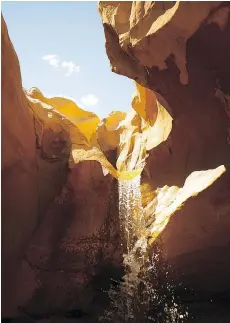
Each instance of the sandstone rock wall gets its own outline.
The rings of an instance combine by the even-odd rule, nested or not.
[[[20,70],[17,56],[10,41],[4,20],[2,19],[1,26],[2,48],[1,65],[2,63],[2,160],[2,292],[4,296],[2,299],[2,314],[7,315],[15,309],[15,305],[13,297],[15,285],[17,277],[19,263],[25,249],[39,221],[38,190],[38,166],[36,154],[35,120],[32,112],[29,108],[27,100],[22,88]]]
[[[121,252],[119,234],[117,180],[130,179],[142,173],[141,192],[145,218],[147,223],[145,235],[149,237],[149,243],[160,242],[165,257],[176,271],[176,278],[199,291],[216,293],[230,288],[228,273],[230,266],[229,208],[230,184],[229,170],[230,162],[230,132],[229,121],[230,83],[229,4],[223,2],[203,3],[179,2],[100,2],[99,8],[105,31],[107,53],[114,72],[125,75],[135,80],[137,88],[130,113],[114,112],[101,122],[95,114],[82,110],[73,101],[63,98],[47,98],[36,88],[26,91],[22,89],[19,63],[8,35],[6,26],[2,18],[2,202],[3,316],[12,316],[21,308],[32,314],[45,314],[79,307],[93,310],[97,289],[92,282],[95,277],[115,274],[121,262]]]
[[[78,164],[70,171],[66,184],[63,188],[61,193],[52,204],[45,216],[43,221],[37,229],[21,263],[19,278],[20,282],[17,297],[18,305],[23,307],[28,314],[40,317],[61,312],[67,312],[73,309],[80,309],[89,313],[94,310],[94,302],[101,290],[94,287],[91,282],[93,277],[104,274],[104,286],[109,283],[106,271],[110,270],[110,276],[117,275],[118,266],[121,262],[121,255],[119,233],[119,223],[117,219],[117,189],[115,179],[110,175],[104,176],[100,164],[95,161],[87,161]]]
[[[230,44],[228,40],[230,33],[229,3],[225,2],[106,2],[102,1],[98,4],[106,39],[106,48],[113,72],[127,76],[152,91],[173,119],[170,133],[165,140],[150,149],[142,175],[142,203],[145,209],[145,215],[149,225],[151,241],[155,239],[161,244],[166,258],[172,263],[174,269],[180,273],[179,279],[196,289],[215,292],[230,288],[230,280],[227,274],[230,268],[229,254],[230,248],[230,240],[228,232],[230,228],[229,213],[230,179],[229,175],[230,157],[229,135],[230,123],[229,107],[230,83]],[[143,118],[151,109],[144,103],[138,112]],[[160,124],[164,129],[165,119]],[[156,110],[153,101],[152,112]],[[183,279],[180,272],[184,273]],[[180,201],[177,205],[178,197]]]
[[[36,87],[28,91],[22,89],[20,70],[17,56],[10,41],[5,23],[2,17],[2,204],[2,281],[3,285],[2,296],[2,317],[11,317],[18,314],[22,309],[31,315],[45,315],[83,307],[89,311],[93,309],[98,287],[94,287],[92,282],[93,276],[102,275],[106,287],[106,278],[110,271],[112,276],[117,272],[117,268],[121,261],[121,253],[119,241],[119,221],[117,221],[117,183],[109,172],[118,177],[118,173],[103,153],[97,130],[99,119],[95,114],[84,111],[70,100],[62,98],[45,98]]]

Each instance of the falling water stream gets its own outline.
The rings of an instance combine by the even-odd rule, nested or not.
[[[125,274],[119,288],[111,289],[109,292],[111,302],[109,310],[107,310],[104,317],[100,322],[110,322],[123,323],[127,322],[140,323],[150,322],[161,323],[183,323],[189,314],[180,306],[175,297],[174,292],[174,287],[168,276],[168,270],[167,266],[161,263],[159,267],[160,259],[160,254],[159,249],[149,252],[148,244],[146,234],[146,228],[143,209],[141,202],[141,193],[140,189],[141,179],[141,174],[130,180],[119,180],[119,215],[121,227],[122,239],[122,244],[124,252],[123,259]]]

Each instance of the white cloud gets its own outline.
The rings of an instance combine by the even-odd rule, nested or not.
[[[93,94],[89,94],[84,96],[79,100],[86,106],[92,106],[97,105],[97,104],[99,101],[98,97],[97,97]]]
[[[53,54],[43,55],[42,59],[46,61],[52,66],[56,69],[63,70],[67,71],[66,72],[65,76],[71,76],[74,72],[76,73],[80,72],[80,66],[76,65],[73,61],[63,61],[55,54]]]
[[[46,55],[42,57],[42,59],[48,61],[49,64],[54,67],[57,68],[59,67],[59,59],[57,55]]]
[[[62,66],[64,69],[67,68],[67,73],[64,75],[69,76],[73,73],[76,72],[76,73],[80,72],[80,66],[77,66],[74,62],[70,61],[63,61],[62,64]]]

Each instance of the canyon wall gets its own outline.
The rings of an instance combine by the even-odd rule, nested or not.
[[[230,281],[228,273],[230,269],[230,232],[230,178],[229,174],[230,156],[230,44],[229,40],[230,30],[229,3],[225,2],[107,2],[101,1],[98,6],[103,23],[106,41],[106,49],[112,71],[130,78],[152,91],[173,119],[171,131],[167,138],[149,150],[142,176],[142,202],[149,225],[150,243],[157,242],[161,244],[165,258],[169,261],[177,274],[175,278],[198,291],[215,293],[230,289]],[[142,114],[148,111],[144,104]],[[165,122],[161,121],[161,128],[165,127]],[[155,109],[154,102],[151,110]]]
[[[98,285],[93,283],[93,277],[100,277],[106,289],[106,278],[117,274],[117,267],[122,261],[119,240],[119,221],[117,221],[117,181],[106,170],[106,166],[117,177],[117,172],[108,159],[114,160],[114,146],[104,147],[101,139],[101,131],[108,132],[114,130],[101,122],[99,129],[101,130],[97,140],[96,130],[100,120],[95,114],[82,110],[72,101],[62,98],[45,98],[39,90],[34,88],[29,91],[23,90],[18,59],[8,35],[7,28],[2,17],[2,220],[2,317],[10,317],[20,315],[24,312],[30,315],[44,316],[60,312],[67,312],[73,309],[83,309],[89,312],[94,310],[95,298],[101,297]],[[122,112],[118,117],[123,118]],[[103,154],[104,149],[108,158]]]
[[[89,312],[95,310],[96,302],[100,297],[99,289],[106,286],[108,278],[119,273],[122,260],[118,211],[117,180],[130,180],[141,173],[141,185],[142,203],[146,226],[144,234],[148,239],[150,246],[156,242],[161,245],[165,259],[170,263],[175,273],[174,278],[192,288],[203,293],[218,293],[230,289],[230,258],[229,214],[230,208],[230,150],[229,103],[230,77],[229,10],[229,4],[222,2],[119,2],[99,2],[99,8],[105,32],[107,53],[111,63],[112,71],[135,80],[137,91],[132,101],[132,110],[128,113],[114,112],[101,121],[95,114],[82,110],[73,101],[63,98],[46,98],[36,87],[29,91],[23,90],[18,59],[10,40],[5,23],[2,17],[2,285],[2,316],[12,316],[24,311],[31,315],[43,316],[78,308]]]
[[[2,299],[2,309],[3,315],[12,312],[15,308],[15,301],[12,296],[14,292],[18,267],[24,251],[39,221],[38,200],[38,182],[36,148],[36,138],[34,128],[34,117],[32,112],[29,108],[28,103],[22,89],[21,78],[19,64],[16,54],[9,39],[6,26],[2,18],[1,28],[2,38],[2,52],[1,56],[2,72],[2,173],[2,292],[4,296]]]

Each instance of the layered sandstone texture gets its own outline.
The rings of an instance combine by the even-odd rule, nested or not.
[[[102,2],[98,5],[104,28],[107,54],[111,64],[112,71],[135,80],[155,96],[158,104],[164,107],[169,116],[162,118],[153,100],[149,105],[136,105],[134,100],[133,107],[143,119],[147,114],[152,116],[152,128],[158,121],[159,127],[150,139],[154,141],[156,133],[164,133],[164,129],[168,129],[165,135],[154,145],[150,145],[142,175],[142,202],[148,226],[149,241],[161,243],[165,257],[170,263],[181,281],[198,291],[215,293],[230,289],[229,273],[230,269],[230,177],[229,173],[230,157],[230,7],[228,2],[123,2]]]

